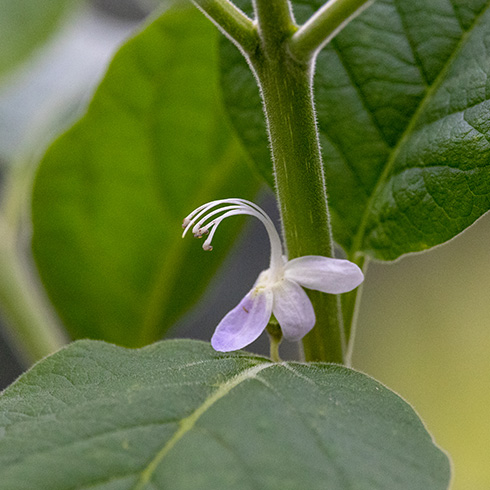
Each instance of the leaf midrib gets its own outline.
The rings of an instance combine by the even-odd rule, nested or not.
[[[238,385],[247,380],[254,379],[258,373],[267,368],[276,365],[273,363],[266,362],[247,369],[219,386],[219,388],[212,394],[195,410],[188,416],[182,419],[179,424],[179,428],[160,450],[142,472],[139,480],[133,490],[142,490],[152,477],[158,467],[168,454],[175,446],[195,425],[200,418],[216,403]]]
[[[458,57],[462,49],[478,24],[480,20],[488,10],[489,4],[487,3],[480,13],[476,16],[473,23],[469,29],[464,31],[453,52],[444,65],[421,101],[410,122],[405,129],[397,143],[393,148],[387,160],[377,184],[369,197],[360,221],[358,231],[354,237],[348,256],[351,260],[361,250],[365,236],[364,236],[371,213],[374,202],[377,195],[387,182],[399,153],[411,134],[426,106],[431,99],[433,94],[438,90],[453,63]]]

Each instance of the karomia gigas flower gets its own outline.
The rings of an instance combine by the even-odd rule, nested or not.
[[[357,265],[347,260],[311,255],[288,260],[283,254],[282,242],[271,219],[260,207],[249,201],[237,198],[213,201],[198,207],[183,220],[183,238],[191,228],[195,237],[200,238],[207,235],[202,248],[208,251],[212,250],[211,242],[220,223],[228,217],[243,214],[257,217],[266,228],[270,240],[271,252],[269,268],[261,272],[253,287],[237,305],[219,323],[211,340],[214,350],[226,352],[240,349],[257,339],[267,326],[273,314],[276,319],[286,340],[297,341],[307,334],[313,327],[316,321],[313,307],[303,287],[333,294],[348,292],[360,285],[364,278],[361,270]]]

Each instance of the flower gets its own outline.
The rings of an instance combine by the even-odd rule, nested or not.
[[[333,294],[348,292],[360,285],[364,278],[363,273],[357,265],[347,260],[311,255],[287,260],[283,253],[281,240],[271,219],[261,208],[252,202],[236,198],[212,201],[197,208],[183,220],[183,238],[191,228],[195,237],[199,238],[208,235],[203,244],[203,250],[212,250],[211,242],[218,226],[225,219],[232,216],[242,214],[254,216],[264,224],[270,240],[271,252],[269,268],[261,272],[253,287],[237,305],[219,323],[211,340],[214,350],[225,352],[241,349],[256,340],[267,326],[273,314],[279,324],[285,339],[292,341],[297,341],[307,334],[313,327],[316,321],[314,309],[303,287]]]

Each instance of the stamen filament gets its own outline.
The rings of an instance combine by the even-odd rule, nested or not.
[[[205,234],[209,233],[203,245],[203,250],[212,250],[211,243],[218,226],[225,219],[232,216],[243,214],[253,216],[260,220],[265,227],[269,237],[271,249],[270,271],[273,276],[279,275],[283,267],[282,248],[281,240],[272,221],[266,213],[256,204],[243,199],[231,198],[232,199],[215,200],[200,206],[193,211],[184,219],[183,224],[184,230],[182,236],[183,238],[191,228],[195,237],[200,238]],[[209,219],[216,215],[220,215],[215,218],[208,222]]]
[[[195,234],[204,224],[209,218],[218,214],[229,210],[240,209],[240,206],[236,205],[232,205],[234,206],[226,206],[222,208],[217,209],[204,216],[200,221],[195,224],[192,230],[193,234]],[[206,226],[210,226],[213,222],[209,222]]]
[[[247,210],[244,208],[237,208],[239,209],[229,211],[215,219],[208,224],[212,226],[209,231],[210,231],[208,237],[203,245],[210,245],[217,228],[222,221],[227,218],[236,215],[244,214],[253,216],[257,217],[256,213],[252,211]]]
[[[182,237],[184,237],[192,224],[203,215],[213,208],[220,204],[229,203],[241,206],[241,202],[232,202],[235,201],[240,201],[236,199],[230,199],[228,200],[218,200],[210,202],[200,206],[193,211],[184,219],[183,223],[184,231]]]

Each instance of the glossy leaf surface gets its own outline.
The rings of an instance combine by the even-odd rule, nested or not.
[[[490,208],[490,147],[489,143],[490,93],[488,82],[490,71],[490,2],[486,0],[438,0],[432,1],[378,0],[343,30],[319,56],[316,64],[315,95],[321,143],[323,150],[335,239],[352,258],[359,251],[377,259],[392,260],[403,254],[426,249],[450,239],[470,225]],[[253,158],[268,180],[273,181],[260,103],[254,80],[238,52],[223,42],[223,87],[231,117]],[[294,2],[298,21],[303,23],[324,1],[303,0]]]
[[[0,396],[0,480],[5,488],[16,490],[32,488],[69,489],[139,490],[146,489],[262,489],[411,490],[445,490],[449,482],[449,464],[446,456],[437,447],[410,406],[391,391],[367,376],[340,366],[325,364],[274,363],[238,352],[230,355],[220,355],[202,342],[180,340],[161,342],[136,351],[94,341],[79,341],[39,363]]]

